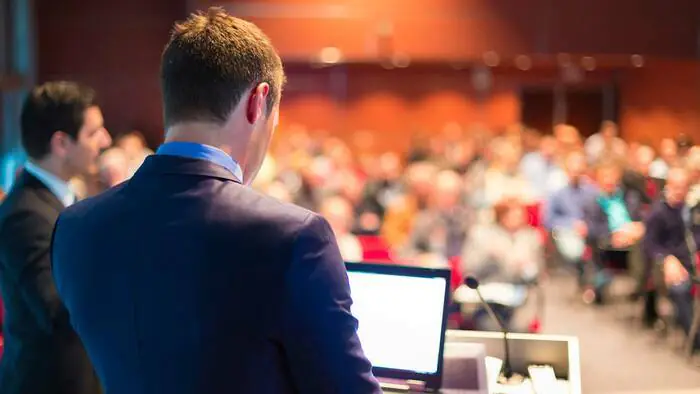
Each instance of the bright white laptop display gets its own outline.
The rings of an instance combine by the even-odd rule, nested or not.
[[[350,284],[353,301],[352,312],[359,322],[358,334],[366,355],[376,369],[381,369],[377,376],[381,378],[381,370],[404,371],[411,374],[441,377],[442,360],[446,319],[446,301],[449,288],[449,271],[436,269],[366,264],[362,263],[347,263]]]

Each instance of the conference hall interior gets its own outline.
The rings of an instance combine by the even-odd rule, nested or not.
[[[667,230],[657,206],[667,203],[668,192],[679,194],[690,216],[686,227],[671,229],[689,235],[688,252],[695,255],[700,237],[700,0],[254,0],[219,2],[202,0],[53,0],[0,0],[0,197],[11,190],[27,159],[20,141],[19,114],[26,93],[38,83],[55,80],[76,81],[94,87],[114,144],[101,154],[97,175],[70,180],[78,197],[87,199],[129,179],[147,156],[155,152],[164,139],[159,77],[160,56],[174,22],[218,4],[235,16],[254,22],[268,35],[283,60],[286,77],[277,128],[262,169],[250,188],[321,214],[331,223],[344,261],[450,270],[448,331],[499,334],[500,326],[464,286],[465,278],[475,276],[485,288],[489,278],[524,295],[516,301],[488,301],[515,338],[565,338],[581,387],[577,392],[589,394],[700,393],[700,335],[700,293],[694,267],[683,273],[684,287],[664,272],[664,258],[657,253]],[[616,196],[634,192],[638,203],[626,213],[625,237],[607,239],[596,231],[610,221]]]

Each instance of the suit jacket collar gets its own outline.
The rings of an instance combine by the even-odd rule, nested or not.
[[[65,209],[63,202],[40,180],[28,171],[23,170],[17,182],[13,187],[19,189],[30,190],[36,194],[41,200],[59,212]]]
[[[207,160],[165,155],[151,155],[143,163],[134,176],[135,178],[144,175],[160,174],[179,175],[191,175],[222,179],[240,183],[233,173],[224,167]]]

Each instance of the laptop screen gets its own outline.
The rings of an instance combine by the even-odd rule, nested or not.
[[[358,335],[366,355],[375,368],[408,372],[418,375],[435,375],[441,372],[446,316],[446,303],[449,286],[449,270],[445,270],[360,263],[347,263],[349,279],[353,301],[352,312],[359,322]]]

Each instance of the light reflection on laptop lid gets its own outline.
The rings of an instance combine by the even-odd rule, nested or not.
[[[430,390],[439,390],[442,381],[443,363],[443,354],[447,316],[450,270],[362,263],[346,263],[353,301],[352,312],[359,322],[358,334],[366,355],[373,365],[373,373],[380,379],[393,379],[404,382],[420,382],[419,389]]]

